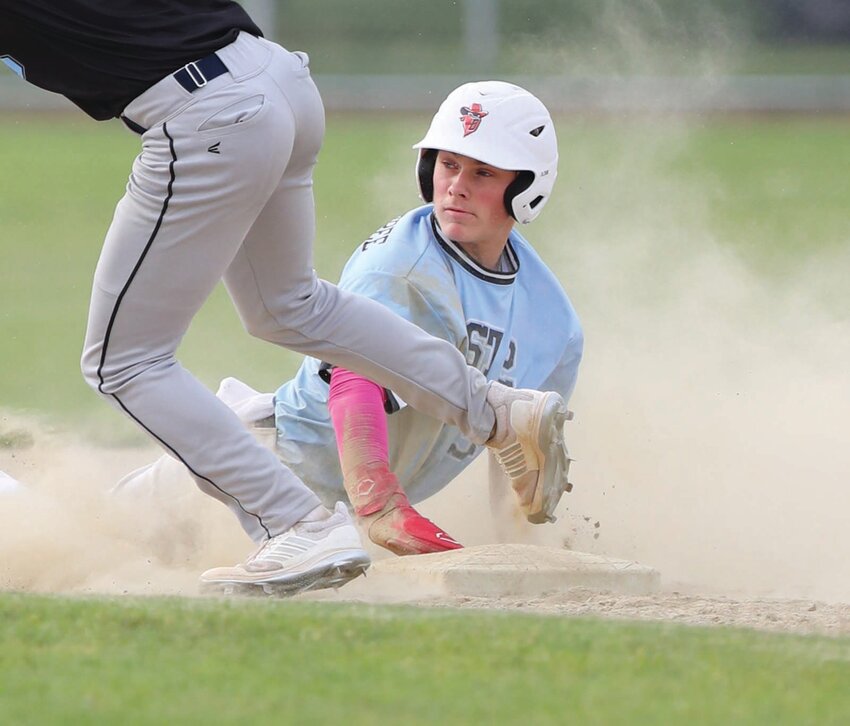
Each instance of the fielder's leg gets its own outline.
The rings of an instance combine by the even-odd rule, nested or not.
[[[252,60],[250,47],[245,58],[227,59],[245,73],[253,67],[255,75],[241,84],[227,73],[190,96],[169,77],[138,99],[138,121],[151,129],[143,136],[143,149],[133,167],[126,194],[117,207],[95,274],[82,369],[89,383],[187,466],[201,489],[229,505],[250,537],[259,542],[284,532],[320,504],[318,498],[247,432],[235,414],[179,364],[174,354],[193,317],[221,277],[286,168],[296,131],[288,105],[281,98],[273,81],[255,76],[268,56]],[[259,109],[248,121],[233,121],[227,111],[247,98],[256,99]],[[301,69],[294,56],[287,54],[293,75]],[[224,126],[215,125],[216,116],[224,117]]]

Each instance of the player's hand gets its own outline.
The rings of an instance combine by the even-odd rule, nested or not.
[[[461,548],[461,544],[432,522],[414,509],[393,473],[383,463],[360,468],[351,482],[346,482],[346,488],[358,519],[366,527],[370,541],[399,555],[425,554]]]
[[[462,546],[442,529],[416,511],[409,503],[406,496],[394,495],[383,509],[376,514],[361,518],[368,527],[368,534],[371,541],[399,555],[427,554],[461,548]]]

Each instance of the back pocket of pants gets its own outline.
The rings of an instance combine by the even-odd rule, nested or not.
[[[203,131],[226,128],[247,122],[258,114],[264,106],[265,100],[264,95],[256,95],[235,102],[218,111],[208,118],[198,127],[198,131]]]

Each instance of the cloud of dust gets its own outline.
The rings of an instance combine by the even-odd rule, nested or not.
[[[563,499],[557,524],[539,527],[491,520],[485,462],[481,460],[423,509],[465,545],[509,540],[561,546],[636,561],[658,568],[668,586],[684,585],[730,594],[850,600],[850,530],[846,518],[850,507],[850,319],[819,302],[822,293],[850,263],[849,253],[834,253],[800,267],[792,280],[765,279],[700,233],[699,199],[681,187],[669,212],[680,220],[635,214],[635,227],[590,239],[579,235],[570,243],[569,261],[557,268],[584,322],[586,345],[578,386],[570,405],[577,418],[567,425],[575,490]]]
[[[637,560],[658,567],[668,582],[680,581],[747,593],[844,599],[850,597],[850,532],[845,521],[850,498],[850,454],[846,414],[850,409],[850,325],[812,303],[807,291],[817,291],[818,277],[809,270],[791,288],[759,279],[723,253],[703,246],[664,275],[666,294],[658,301],[642,299],[626,279],[609,279],[603,288],[582,298],[589,344],[573,406],[579,412],[570,437],[578,462],[575,469],[576,491],[570,501],[573,511],[590,512],[602,522],[600,539],[585,544],[589,550]],[[664,250],[645,247],[624,263],[622,250],[602,247],[586,251],[572,276],[582,278],[613,255],[640,279],[652,274],[653,258]]]
[[[519,72],[532,77],[537,73],[545,77],[583,79],[587,88],[593,89],[599,80],[691,78],[702,82],[684,92],[690,95],[713,92],[712,83],[722,84],[724,79],[739,66],[752,40],[752,31],[759,23],[757,9],[719,0],[700,2],[678,2],[674,0],[594,0],[590,2],[571,3],[568,10],[569,24],[555,19],[543,35],[512,36],[509,52]],[[603,99],[612,109],[622,100],[645,108],[646,85],[635,83],[623,85],[611,98]]]
[[[254,547],[227,509],[208,497],[187,495],[189,485],[176,481],[174,497],[121,498],[108,492],[109,488],[131,469],[158,456],[154,448],[106,449],[75,440],[67,434],[49,431],[36,422],[2,416],[3,430],[31,431],[32,446],[0,449],[0,468],[24,484],[23,490],[0,494],[0,589],[32,592],[170,594],[198,594],[198,575],[206,568],[238,562]]]
[[[461,541],[533,541],[634,560],[658,568],[667,587],[698,587],[728,594],[850,600],[850,527],[846,524],[850,497],[850,365],[850,320],[847,316],[845,276],[850,253],[838,251],[808,257],[785,279],[768,278],[752,270],[715,236],[710,221],[710,200],[718,191],[709,177],[677,171],[672,163],[689,144],[692,128],[684,117],[647,115],[611,125],[611,143],[604,149],[575,145],[571,131],[582,123],[571,118],[559,124],[562,178],[541,220],[525,230],[561,278],[580,314],[586,333],[586,353],[571,406],[577,418],[567,426],[576,490],[564,498],[555,525],[492,525],[486,493],[486,468],[481,464],[452,485],[427,511]],[[609,20],[619,56],[632,53],[635,67],[652,70],[659,66],[651,41],[660,28],[657,14],[649,36],[630,12],[617,16],[624,4],[608,2]],[[727,41],[720,56],[700,56],[700,74],[720,80],[739,41],[714,18],[711,32]]]
[[[839,299],[837,270],[846,270],[850,254],[838,251],[807,259],[786,279],[765,278],[748,268],[713,236],[709,219],[710,181],[675,173],[668,162],[689,142],[689,127],[683,119],[663,118],[655,135],[638,123],[624,137],[616,162],[598,173],[591,158],[574,157],[585,183],[574,195],[581,217],[568,211],[560,229],[573,230],[568,264],[560,270],[579,306],[587,332],[587,350],[573,406],[578,413],[569,437],[578,461],[574,469],[577,486],[569,507],[601,521],[598,540],[577,534],[575,546],[654,565],[668,583],[685,582],[729,592],[850,599],[850,531],[843,516],[850,502],[850,453],[845,413],[850,410],[850,321],[838,312],[847,306],[823,305],[824,298]],[[729,58],[702,58],[703,72],[717,75]]]

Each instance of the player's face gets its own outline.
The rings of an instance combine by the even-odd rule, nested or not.
[[[505,208],[503,199],[506,188],[516,178],[516,172],[497,168],[466,156],[440,150],[437,156],[433,180],[435,214],[443,232],[454,241],[463,244],[482,246],[498,246],[497,258],[511,230],[514,221]]]

